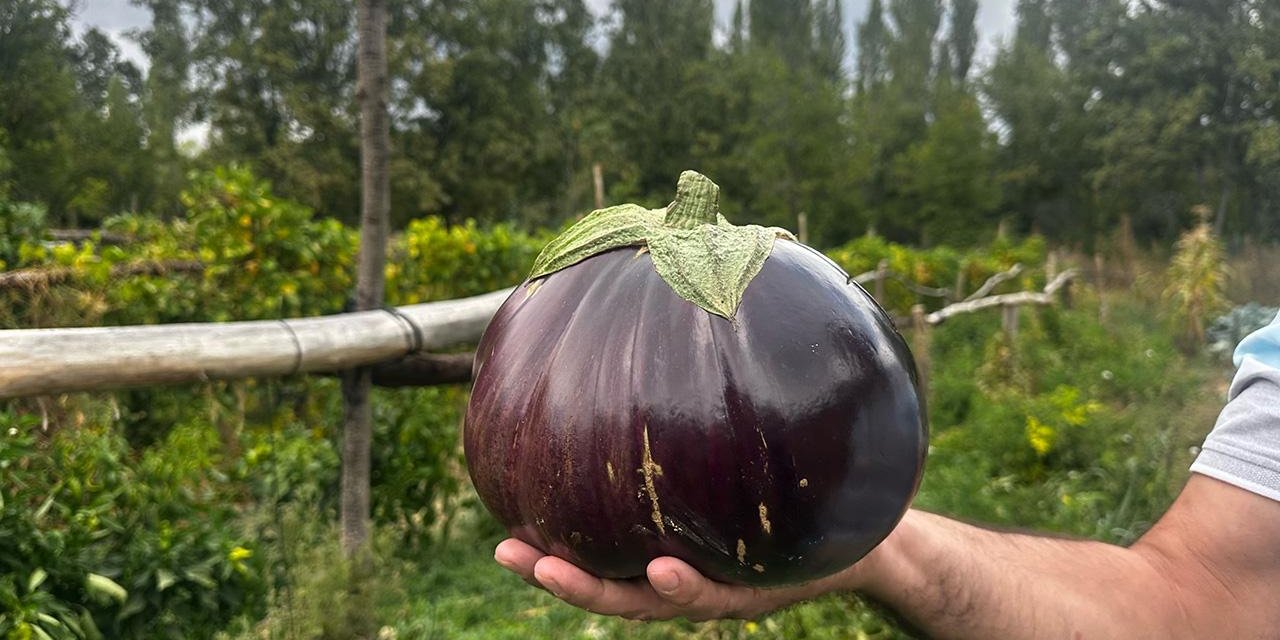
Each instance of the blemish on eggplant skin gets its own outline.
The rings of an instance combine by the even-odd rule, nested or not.
[[[768,510],[765,504],[761,502],[758,508],[760,522],[762,530],[765,534],[771,534],[771,523],[768,517]]]
[[[745,564],[746,547],[743,539],[739,538],[737,541],[737,559],[740,564]]]
[[[765,568],[763,565],[759,564],[754,564],[753,566],[752,564],[752,569],[759,573],[763,573],[765,572]]]
[[[646,424],[643,433],[643,449],[642,466],[636,471],[644,476],[644,491],[648,493],[652,508],[651,517],[657,528],[660,535],[665,535],[665,527],[657,493],[654,478],[663,475],[663,468],[654,461],[651,450],[649,432]]]
[[[809,483],[807,478],[802,478],[799,482],[799,486],[800,488],[804,488],[808,487]]]
[[[606,460],[606,469],[608,480],[612,483],[616,483],[616,476],[612,463]]]

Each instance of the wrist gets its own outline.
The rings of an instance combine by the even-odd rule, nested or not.
[[[883,597],[891,587],[901,587],[908,582],[911,554],[906,551],[913,538],[917,537],[922,518],[927,514],[912,509],[908,511],[890,534],[861,560],[842,572],[842,588],[876,597]]]

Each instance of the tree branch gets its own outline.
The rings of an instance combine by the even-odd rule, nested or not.
[[[995,287],[1004,282],[1016,277],[1021,274],[1023,270],[1023,266],[1019,263],[1014,265],[1006,271],[995,274],[989,278],[976,290],[969,296],[964,299],[965,302],[981,298],[989,294]]]
[[[1073,269],[1068,269],[1049,282],[1042,292],[1027,291],[983,297],[978,299],[968,300],[950,305],[928,315],[926,321],[931,325],[937,325],[956,315],[972,312],[993,307],[1034,304],[1043,305],[1052,304],[1059,289],[1076,276],[1077,272]]]

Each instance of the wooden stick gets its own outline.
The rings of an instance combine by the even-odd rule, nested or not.
[[[997,273],[989,278],[972,294],[963,299],[969,301],[983,297],[987,295],[997,286],[1002,283],[1018,276],[1023,270],[1022,264],[1014,264],[1011,268],[1003,272]]]
[[[1056,292],[1069,281],[1076,276],[1076,270],[1068,269],[1060,274],[1046,286],[1042,292],[1025,291],[1014,293],[997,295],[956,303],[929,314],[926,319],[929,324],[936,325],[953,316],[989,308],[1010,305],[1025,305],[1029,304],[1046,305],[1054,303]]]
[[[50,241],[79,243],[96,239],[98,245],[122,245],[127,244],[133,239],[126,235],[104,231],[89,229],[47,229],[44,234]]]
[[[60,284],[76,277],[76,270],[68,267],[30,268],[0,273],[0,290],[14,288],[23,288],[30,289]],[[198,273],[203,271],[204,266],[201,262],[193,260],[166,260],[164,261],[148,261],[114,265],[111,269],[111,277],[116,279],[134,276],[151,275],[155,276],[173,273]]]
[[[605,195],[604,188],[603,168],[601,163],[595,162],[592,166],[592,171],[595,207],[597,210],[604,208]]]
[[[477,340],[512,288],[469,298],[322,317],[285,320],[140,326],[0,331],[0,399],[81,391],[92,391],[163,384],[340,370],[392,360],[418,350],[431,350]]]

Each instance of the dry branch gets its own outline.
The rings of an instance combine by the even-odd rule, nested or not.
[[[284,320],[115,327],[0,331],[0,399],[81,391],[92,391],[185,382],[332,371],[390,361],[414,352],[441,348],[477,340],[495,312],[512,290],[507,289],[469,298],[322,317]]]
[[[1006,271],[995,274],[989,278],[973,293],[964,299],[965,302],[974,300],[986,296],[997,286],[1002,283],[1018,276],[1023,270],[1022,264],[1015,264]]]
[[[132,238],[126,235],[104,231],[84,229],[47,229],[44,235],[50,240],[57,242],[65,242],[80,243],[90,240],[94,240],[101,245],[122,245],[130,243]]]
[[[878,268],[876,270],[868,271],[849,278],[849,282],[855,282],[861,285],[866,285],[872,283],[877,283],[884,279],[891,278],[896,280],[910,290],[921,295],[935,297],[947,297],[953,294],[949,288],[936,288],[919,285],[905,276],[893,270]]]
[[[1077,275],[1075,270],[1069,269],[1060,274],[1045,286],[1044,291],[1038,292],[1027,291],[990,296],[956,303],[929,314],[926,319],[930,325],[937,325],[956,315],[994,307],[1032,304],[1043,305],[1052,304],[1058,290]]]
[[[29,268],[0,273],[0,290],[17,288],[32,289],[49,287],[64,283],[77,277],[78,270],[68,267]],[[205,268],[201,262],[193,260],[166,260],[138,262],[114,265],[109,273],[113,279],[146,275],[157,276],[175,273],[201,273]]]

